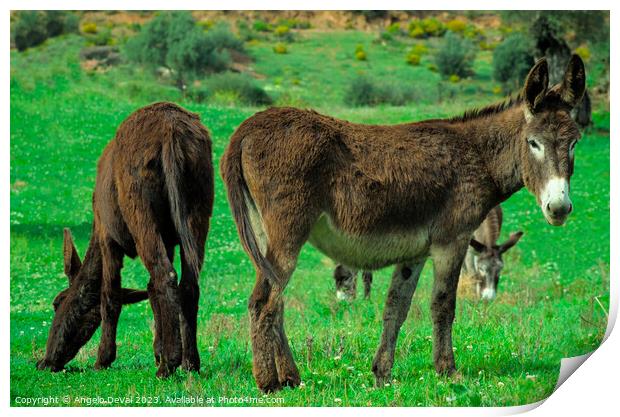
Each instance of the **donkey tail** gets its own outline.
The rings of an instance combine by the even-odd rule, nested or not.
[[[162,147],[162,164],[170,208],[171,217],[180,241],[181,246],[184,252],[185,259],[192,270],[198,276],[202,265],[201,264],[199,253],[199,247],[188,223],[188,219],[189,211],[187,205],[187,199],[192,197],[185,194],[183,184],[184,172],[188,161],[183,148],[183,142],[191,139],[185,137],[186,133],[175,128],[174,123],[171,123],[170,128],[166,133],[169,136],[163,140]]]
[[[260,250],[255,231],[252,226],[248,204],[255,204],[252,200],[244,178],[242,166],[242,144],[243,136],[239,133],[240,127],[233,135],[222,158],[220,168],[220,172],[226,186],[227,196],[237,228],[241,243],[257,269],[261,271],[270,280],[276,276],[272,265]]]

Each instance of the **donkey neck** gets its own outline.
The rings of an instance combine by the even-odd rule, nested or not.
[[[457,122],[462,124],[467,137],[474,143],[483,164],[482,173],[486,173],[495,185],[497,193],[496,201],[491,202],[494,206],[505,200],[523,187],[521,156],[522,148],[521,144],[522,132],[526,122],[521,105],[514,104],[494,113],[487,114],[473,115]]]

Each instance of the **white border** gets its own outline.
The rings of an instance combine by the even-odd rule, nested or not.
[[[591,0],[585,3],[572,0],[558,0],[546,1],[522,0],[517,3],[485,0],[461,1],[436,0],[432,2],[411,2],[387,0],[383,2],[318,0],[311,2],[288,0],[272,0],[257,2],[238,0],[215,2],[180,0],[173,2],[158,0],[145,1],[93,0],[86,3],[80,0],[48,1],[4,1],[5,9],[1,37],[3,46],[8,47],[10,38],[9,11],[23,9],[75,9],[146,10],[184,9],[195,10],[258,10],[317,10],[372,9],[405,10],[409,9],[426,10],[452,9],[457,10],[547,9],[552,10],[570,9],[611,10],[611,38],[616,39],[618,23],[618,2]],[[535,408],[533,415],[563,414],[568,415],[610,415],[612,410],[617,412],[619,400],[617,375],[620,368],[620,336],[612,331],[618,311],[618,277],[616,264],[612,262],[610,268],[611,287],[610,308],[610,320],[607,331],[608,338],[576,372],[573,376],[545,401],[535,404],[517,407],[501,408],[363,408],[341,408],[336,411],[340,416],[356,416],[361,411],[367,415],[399,415],[406,413],[435,416],[454,415],[503,415],[521,413]],[[2,164],[0,185],[3,197],[0,203],[1,232],[4,237],[0,244],[2,248],[0,267],[4,278],[1,283],[0,318],[3,329],[9,329],[10,275],[10,252],[9,247],[10,225],[9,207],[10,167],[9,148],[10,128],[9,124],[10,64],[9,53],[2,54],[2,68],[3,82],[0,88],[2,92],[2,125],[5,136],[1,143],[0,159]],[[10,408],[10,360],[10,339],[6,336],[0,346],[0,370],[1,374],[0,409],[8,415],[48,415],[53,416],[82,415],[85,410],[77,408],[50,408],[45,410],[33,408]],[[300,416],[313,415],[322,411],[311,408],[225,408],[216,410],[218,415],[234,415],[251,413],[256,415],[287,416],[293,413]],[[200,408],[191,409],[141,408],[117,408],[113,412],[120,416],[142,414],[170,415],[175,414],[201,415],[213,411]],[[617,221],[613,216],[610,221],[611,233],[611,259],[619,259],[617,240]],[[618,193],[618,170],[611,169],[611,196],[610,207],[616,207],[616,197]],[[618,81],[617,42],[611,42],[611,68],[614,80]],[[618,161],[618,145],[611,139],[611,167]],[[110,410],[103,408],[89,408],[88,413],[95,416],[109,414]],[[611,101],[618,97],[617,83],[611,83]],[[615,133],[618,129],[618,120],[611,118],[611,132]]]

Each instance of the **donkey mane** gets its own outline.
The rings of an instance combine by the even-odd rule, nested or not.
[[[480,108],[473,109],[465,111],[462,115],[450,118],[449,121],[456,122],[466,122],[471,120],[485,117],[499,113],[523,102],[522,94],[515,96],[511,96],[501,102],[493,104]]]

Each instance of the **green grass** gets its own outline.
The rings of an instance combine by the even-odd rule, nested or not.
[[[97,158],[121,121],[133,110],[155,100],[174,100],[199,113],[212,135],[216,162],[235,128],[258,109],[208,106],[185,102],[176,89],[159,84],[149,73],[123,66],[103,74],[88,75],[81,70],[77,56],[82,39],[65,36],[23,54],[11,53],[11,312],[11,404],[16,405],[16,397],[68,396],[70,403],[81,397],[146,397],[158,399],[186,395],[217,398],[245,396],[263,398],[252,378],[246,304],[254,282],[252,266],[241,248],[218,175],[215,206],[201,283],[199,346],[203,365],[200,374],[179,372],[169,380],[156,380],[151,345],[152,316],[147,302],[123,309],[118,332],[118,359],[109,371],[93,371],[99,332],[63,373],[36,372],[35,363],[43,354],[53,312],[50,301],[67,284],[62,272],[62,227],[71,227],[81,255],[87,246],[92,218],[91,199]],[[557,380],[561,358],[583,354],[597,348],[605,332],[609,289],[609,113],[596,114],[596,129],[586,134],[578,146],[571,195],[576,209],[565,228],[548,227],[533,197],[523,190],[504,203],[505,219],[503,237],[520,228],[526,235],[508,255],[497,301],[482,305],[466,297],[459,298],[454,333],[457,366],[464,377],[459,382],[437,376],[432,368],[429,302],[432,281],[430,262],[424,270],[408,319],[400,333],[393,372],[394,382],[376,389],[370,367],[381,331],[383,302],[389,283],[390,269],[377,272],[371,301],[336,302],[330,273],[334,263],[309,246],[304,248],[297,269],[285,293],[287,334],[305,386],[268,396],[284,398],[281,405],[346,406],[454,406],[520,405],[543,399],[551,393]],[[256,71],[268,76],[263,82],[281,101],[314,107],[335,116],[366,123],[394,123],[456,114],[475,104],[493,102],[490,55],[481,52],[475,66],[478,75],[451,90],[455,97],[438,102],[432,95],[413,106],[348,109],[341,104],[346,81],[358,72],[423,85],[433,91],[448,88],[424,65],[412,68],[403,61],[407,45],[382,46],[370,43],[374,35],[357,32],[309,33],[291,45],[289,55],[275,55],[268,43],[251,46]],[[139,261],[126,260],[123,272],[124,286],[145,287],[149,276]],[[364,43],[369,56],[368,62],[357,62],[352,56],[357,43]]]

